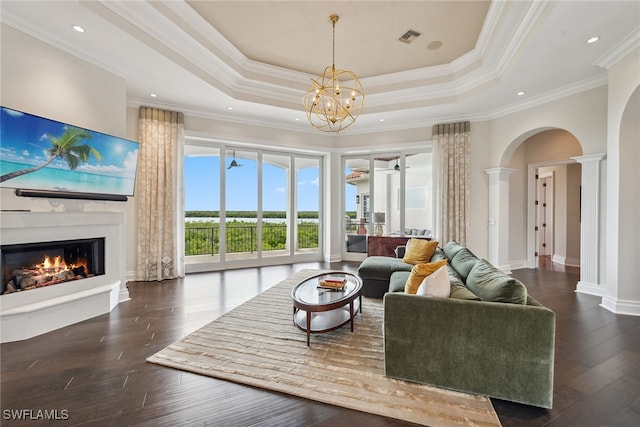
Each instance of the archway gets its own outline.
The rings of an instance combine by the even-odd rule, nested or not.
[[[576,137],[567,130],[549,127],[541,127],[524,133],[513,140],[503,153],[501,164],[511,171],[508,202],[509,218],[508,246],[510,259],[508,264],[513,268],[536,268],[538,264],[539,245],[537,243],[536,214],[540,204],[536,205],[537,181],[538,172],[544,168],[554,177],[556,182],[555,207],[552,214],[556,224],[552,231],[554,252],[549,259],[563,266],[579,266],[581,234],[580,213],[581,165],[575,161],[583,154],[582,146]]]

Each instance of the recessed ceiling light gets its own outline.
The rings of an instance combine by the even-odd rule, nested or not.
[[[158,95],[154,93],[150,93],[149,96],[154,98],[158,96]]]
[[[295,121],[300,121],[300,118],[295,118]]]
[[[228,106],[227,109],[227,110],[231,110],[234,108],[232,106]]]
[[[439,49],[442,45],[443,43],[440,41],[433,41],[427,45],[427,49],[431,50],[435,50]]]
[[[588,38],[586,42],[589,44],[591,44],[597,42],[599,40],[599,36],[595,36]]]
[[[72,28],[76,31],[80,33],[84,33],[85,31],[85,30],[82,26],[78,25],[72,25]]]
[[[518,91],[520,92],[517,92],[517,96],[521,96],[525,95],[526,92],[522,91]]]
[[[386,119],[383,118],[379,119],[379,122],[384,122],[384,120]]]

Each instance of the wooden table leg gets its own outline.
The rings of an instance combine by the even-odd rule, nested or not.
[[[306,320],[307,340],[307,346],[311,345],[310,344],[310,336],[311,316],[311,312],[307,310],[306,315]]]
[[[351,332],[355,331],[354,330],[354,305],[353,301],[349,303],[350,310],[350,314]]]

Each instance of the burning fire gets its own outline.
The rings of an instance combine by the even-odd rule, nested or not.
[[[67,265],[61,256],[56,256],[52,259],[47,254],[41,264],[36,264],[35,267],[43,274],[52,274],[58,273],[63,271],[76,269],[80,267],[84,267],[84,271],[88,271],[86,263],[81,262],[77,264],[73,263]]]

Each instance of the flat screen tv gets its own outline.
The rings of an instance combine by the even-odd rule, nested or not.
[[[0,107],[0,187],[16,189],[16,195],[26,196],[105,200],[127,200],[127,196],[134,196],[134,191],[139,143],[133,141],[109,135],[4,107]]]

